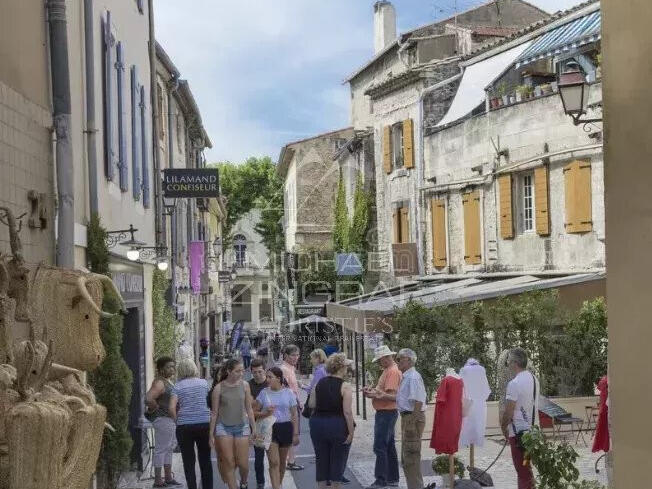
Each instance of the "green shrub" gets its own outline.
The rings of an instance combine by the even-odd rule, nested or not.
[[[169,286],[169,281],[166,276],[165,272],[156,269],[153,274],[152,293],[153,322],[154,330],[153,334],[154,340],[154,359],[164,356],[170,356],[174,357],[174,353],[181,336],[176,327],[176,321],[173,310],[166,302],[166,292]]]
[[[435,473],[439,475],[445,475],[449,474],[450,467],[449,464],[449,455],[438,455],[432,462],[432,468]],[[454,468],[455,474],[458,478],[462,479],[464,477],[465,469],[463,463],[456,457],[454,457]]]

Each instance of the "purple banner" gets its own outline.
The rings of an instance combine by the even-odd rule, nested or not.
[[[204,241],[194,241],[189,243],[190,284],[193,294],[198,295],[201,289],[201,277],[204,267]]]

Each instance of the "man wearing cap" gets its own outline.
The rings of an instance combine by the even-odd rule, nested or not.
[[[388,487],[398,487],[399,479],[398,458],[395,445],[395,427],[398,416],[397,405],[395,400],[401,381],[401,373],[393,358],[394,353],[388,346],[384,345],[375,349],[373,362],[377,362],[384,369],[375,388],[365,388],[363,392],[365,396],[372,399],[372,404],[375,411],[374,436],[374,442],[373,449],[376,456],[375,471],[375,482],[366,489],[378,489]]]

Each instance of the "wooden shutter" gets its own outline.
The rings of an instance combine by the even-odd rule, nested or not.
[[[409,215],[409,207],[402,207],[400,210],[400,243],[410,243]]]
[[[536,223],[536,233],[542,236],[550,235],[549,199],[548,192],[549,186],[548,179],[549,177],[548,166],[537,167],[534,171],[535,185],[535,201]]]
[[[113,180],[114,176],[114,171],[115,151],[113,145],[113,98],[114,86],[113,77],[114,63],[113,48],[115,41],[111,31],[111,13],[107,11],[106,20],[102,19],[103,45],[103,65],[104,91],[103,95],[104,101],[104,145],[105,167],[105,175],[108,180]]]
[[[143,204],[144,208],[149,208],[151,204],[150,199],[149,157],[149,145],[150,139],[148,138],[147,125],[146,96],[144,86],[140,86],[140,105],[139,103],[140,113],[141,134],[142,164],[141,174],[142,182]]]
[[[404,167],[407,168],[414,168],[414,154],[413,143],[414,139],[413,132],[413,119],[408,119],[403,122],[403,145]]]
[[[131,112],[131,138],[132,160],[132,174],[133,196],[134,200],[140,200],[141,188],[141,164],[142,150],[141,146],[144,142],[141,138],[140,107],[140,92],[139,88],[137,67],[135,65],[131,67],[131,88],[130,92]]]
[[[445,199],[432,198],[431,201],[431,216],[432,238],[433,267],[440,268],[447,266],[446,241],[446,214]]]
[[[394,209],[392,216],[393,228],[393,243],[397,244],[401,242],[400,239],[401,224],[400,221],[400,209]]]
[[[582,233],[592,231],[592,211],[591,207],[592,203],[591,190],[591,165],[590,161],[577,160],[570,163],[564,168],[565,184],[565,201],[566,207],[565,228],[567,233]]]
[[[119,163],[118,161],[120,188],[125,193],[128,189],[128,159],[126,139],[126,125],[127,121],[126,116],[125,89],[125,63],[124,46],[122,42],[118,42],[116,50],[117,54],[116,64],[118,105],[118,137]]]
[[[480,207],[479,203],[480,199],[479,191],[476,191],[463,194],[464,225],[465,243],[465,263],[471,265],[480,264],[482,259],[480,232]]]
[[[498,179],[499,191],[500,230],[502,239],[513,239],[514,237],[512,191],[512,174],[501,175]]]
[[[382,140],[383,150],[383,165],[385,173],[388,174],[392,172],[392,139],[391,126],[385,126],[383,129],[383,136]]]

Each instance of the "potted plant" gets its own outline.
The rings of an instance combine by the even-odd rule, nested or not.
[[[516,102],[520,102],[529,98],[530,91],[530,87],[526,85],[519,85],[516,89]]]
[[[558,89],[558,83],[559,82],[555,81],[550,83],[551,87],[553,93],[557,93]]]
[[[507,94],[506,95],[507,89],[507,87],[505,82],[503,82],[499,84],[498,89],[498,93],[501,98],[502,102],[502,105],[507,105],[509,102],[509,98]]]
[[[546,83],[546,84],[541,85],[542,93],[544,95],[548,95],[552,93],[552,88],[550,83]]]
[[[444,484],[443,487],[452,487],[452,482],[450,479],[449,455],[438,455],[432,462],[432,468],[434,473],[441,476]],[[461,461],[456,457],[454,457],[454,472],[457,477],[461,479],[464,477],[465,469]]]
[[[534,89],[534,93],[535,97],[539,97],[542,96],[542,89],[540,85],[537,85]]]

